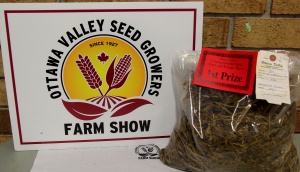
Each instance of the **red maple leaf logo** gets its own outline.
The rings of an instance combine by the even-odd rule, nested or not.
[[[109,58],[108,54],[107,56],[103,51],[101,54],[97,56],[99,61],[103,63],[103,65],[105,61],[106,62]]]

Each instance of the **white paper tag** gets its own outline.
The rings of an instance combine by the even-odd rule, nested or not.
[[[288,65],[289,59],[287,55],[285,54],[266,51],[259,51],[258,53],[256,73],[256,99],[262,99],[267,100],[269,103],[281,105],[282,103],[291,104],[290,96],[289,81],[289,76]]]

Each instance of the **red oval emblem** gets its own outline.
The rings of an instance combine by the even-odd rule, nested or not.
[[[270,55],[269,59],[272,61],[275,61],[276,60],[276,56],[274,55]]]

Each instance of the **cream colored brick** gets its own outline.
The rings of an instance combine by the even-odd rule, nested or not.
[[[234,26],[234,32],[232,46],[235,47],[260,48],[300,48],[300,19],[287,19],[277,18],[269,19],[271,18],[266,19],[260,18],[236,18],[234,21],[235,25]]]
[[[3,63],[2,56],[2,52],[0,47],[0,77],[4,77]]]
[[[3,134],[10,134],[12,133],[10,120],[9,111],[6,107],[5,109],[0,109],[0,135]]]
[[[207,13],[221,13],[240,14],[262,14],[265,12],[266,8],[266,4],[267,0],[191,0],[194,1],[203,1],[204,3],[204,12]],[[183,0],[170,0],[173,1],[185,1]]]
[[[163,1],[165,0],[65,0],[65,2],[154,2]]]
[[[12,139],[12,136],[2,135],[0,135],[0,144],[1,144],[7,141]]]
[[[50,2],[48,3],[53,2],[60,2],[60,0],[2,0],[3,3],[47,3]]]
[[[227,45],[228,34],[230,19],[228,18],[210,18],[206,17],[204,18],[203,29],[203,47],[226,47]]]
[[[5,83],[5,80],[4,79],[0,79],[0,106],[6,106],[8,105],[7,98]]]
[[[274,14],[300,14],[300,0],[273,0],[272,3],[271,13]]]

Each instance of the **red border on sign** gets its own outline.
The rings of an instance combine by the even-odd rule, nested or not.
[[[23,141],[21,121],[20,120],[20,116],[18,102],[18,98],[16,90],[16,86],[14,70],[12,50],[11,45],[9,28],[8,15],[12,13],[21,13],[19,14],[28,13],[73,13],[96,12],[150,12],[193,12],[193,26],[192,31],[193,35],[192,40],[192,50],[195,50],[196,42],[196,32],[197,8],[184,8],[182,9],[93,9],[63,10],[5,10],[4,12],[5,18],[5,22],[7,34],[8,47],[9,55],[12,80],[15,103],[16,112],[18,128],[20,143],[21,145],[40,144],[47,144],[68,143],[89,142],[106,141],[110,141],[131,140],[152,139],[169,138],[169,135],[165,136],[156,136],[142,137],[120,138],[101,139],[81,140],[76,140],[54,141],[50,141],[30,142],[25,142]]]

